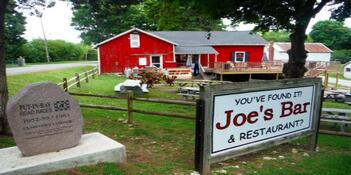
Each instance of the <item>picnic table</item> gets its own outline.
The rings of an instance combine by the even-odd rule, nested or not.
[[[338,102],[342,102],[346,99],[345,98],[346,91],[338,90],[325,90],[323,95],[324,99],[333,99]]]
[[[177,94],[180,95],[187,99],[190,97],[194,100],[199,96],[200,88],[198,87],[179,87],[178,90],[179,93]]]
[[[125,93],[129,90],[131,90],[135,93],[145,93],[149,92],[149,91],[146,84],[142,84],[140,80],[131,80],[129,79],[115,86],[114,91],[122,93]]]
[[[346,127],[350,126],[351,122],[351,110],[343,109],[327,108],[323,108],[322,111],[321,117],[321,121],[326,122],[333,123],[339,125],[342,132],[345,132],[345,127]]]

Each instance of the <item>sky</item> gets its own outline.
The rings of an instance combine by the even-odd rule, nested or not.
[[[47,40],[48,39],[60,39],[76,43],[82,42],[79,36],[80,32],[74,29],[71,25],[71,19],[73,16],[71,8],[69,3],[60,1],[57,1],[56,5],[53,8],[45,9],[43,15],[43,24]],[[26,30],[24,36],[27,40],[30,40],[39,38],[43,38],[43,33],[41,29],[40,19],[34,16],[30,16],[28,12],[23,12],[26,17]],[[307,29],[308,34],[311,30],[312,26],[316,23],[321,20],[328,20],[330,16],[330,11],[329,13],[327,6],[321,10],[321,12],[316,15],[316,17],[312,19]],[[253,24],[245,24],[241,23],[238,27],[234,28],[227,28],[227,30],[252,30],[254,26]],[[351,18],[345,19],[345,25],[351,28]],[[228,20],[224,20],[225,25],[231,22]]]

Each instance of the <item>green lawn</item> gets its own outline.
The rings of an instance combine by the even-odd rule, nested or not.
[[[124,123],[127,118],[126,112],[90,109],[82,109],[84,118],[84,133],[96,132],[100,132],[121,143],[126,145],[128,164],[120,166],[113,164],[101,164],[76,168],[53,173],[50,174],[129,174],[157,175],[180,174],[189,174],[193,171],[194,151],[194,141],[195,123],[191,120],[177,119],[166,117],[149,115],[134,113],[135,125],[129,125]],[[304,148],[305,140],[303,139],[253,154],[240,157],[236,159],[226,161],[212,166],[213,171],[219,172],[214,174],[308,174],[336,175],[343,174],[350,174],[351,164],[351,139],[346,137],[341,137],[325,135],[321,135],[318,143],[319,151],[315,153],[309,152]],[[70,77],[77,72],[82,72],[92,67],[81,67],[71,69],[24,75],[13,76],[9,77],[9,86],[10,94],[13,95],[23,87],[31,83],[41,81],[51,81],[56,83],[61,81],[63,77]],[[92,93],[108,95],[115,95],[113,88],[116,84],[125,80],[123,77],[118,77],[114,75],[102,75],[93,80],[88,83],[82,83],[80,89],[76,88],[69,89],[73,92]],[[153,111],[174,113],[192,115],[196,114],[193,106],[175,105],[168,105],[155,103],[135,102],[135,108]],[[176,93],[174,87],[170,87],[166,85],[153,88],[147,97],[158,98],[177,99],[181,99]],[[121,99],[117,100],[105,100],[97,98],[87,97],[75,97],[81,103],[106,105],[126,107],[126,100]],[[0,136],[0,147],[6,147],[16,145],[11,137],[4,136]],[[349,106],[332,102],[325,102],[323,106],[328,107],[350,108]],[[265,155],[277,159],[275,160],[262,160]],[[293,148],[298,150],[298,153],[291,153]]]

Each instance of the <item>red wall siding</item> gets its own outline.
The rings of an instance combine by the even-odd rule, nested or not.
[[[264,46],[213,46],[214,49],[219,53],[217,57],[217,61],[220,62],[224,62],[231,61],[232,53],[238,51],[250,52],[249,53],[249,62],[262,62],[262,58],[264,50]]]
[[[163,67],[176,67],[176,63],[174,61],[173,48],[172,44],[161,40],[140,32],[140,48],[130,48],[130,39],[129,41],[130,33],[126,34],[99,46],[100,53],[100,57],[101,73],[106,73],[123,72],[126,67],[134,67],[136,66],[141,67],[145,67],[139,65],[139,57],[147,57],[147,66],[150,65],[150,54],[163,55]]]

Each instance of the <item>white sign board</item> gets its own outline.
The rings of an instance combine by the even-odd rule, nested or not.
[[[314,85],[308,86],[280,89],[234,94],[214,95],[213,100],[212,137],[212,147],[211,154],[214,155],[239,149],[245,146],[250,146],[259,144],[266,141],[272,140],[289,135],[294,134],[312,129],[312,122],[314,102]]]
[[[140,57],[139,60],[139,65],[142,66],[146,66],[147,64],[147,59],[144,57]]]

